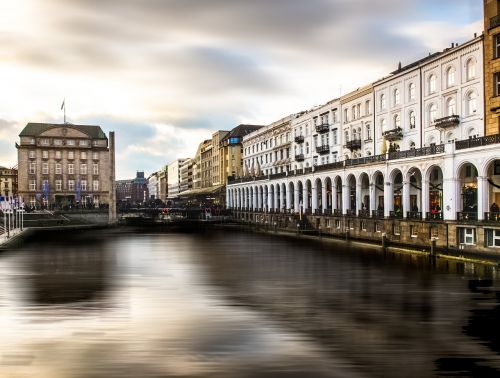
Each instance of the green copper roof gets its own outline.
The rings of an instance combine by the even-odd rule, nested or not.
[[[106,134],[102,130],[100,126],[86,125],[62,124],[38,123],[28,123],[19,135],[20,137],[27,136],[34,137],[38,136],[45,131],[51,128],[57,127],[61,127],[72,128],[80,131],[86,134],[93,139],[107,139]]]

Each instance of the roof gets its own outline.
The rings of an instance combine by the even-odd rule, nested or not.
[[[80,131],[86,134],[91,138],[96,139],[107,139],[106,135],[103,131],[100,126],[90,125],[59,124],[45,123],[28,123],[19,135],[20,137],[27,136],[38,136],[45,131],[51,128],[60,127],[72,128]]]
[[[222,142],[231,138],[242,137],[255,131],[265,126],[257,125],[256,125],[241,124],[231,130],[220,142]]]
[[[200,195],[212,194],[224,188],[226,186],[224,185],[219,185],[217,186],[208,187],[204,188],[200,188],[192,189],[179,193],[179,196],[183,197]]]

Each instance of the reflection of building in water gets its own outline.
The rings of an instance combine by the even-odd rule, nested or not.
[[[270,238],[252,239],[235,235],[224,251],[224,245],[211,245],[219,252],[205,255],[211,283],[225,291],[230,302],[250,307],[317,342],[319,348],[331,351],[333,355],[348,358],[354,365],[366,367],[368,376],[395,377],[407,376],[404,372],[412,371],[412,377],[434,376],[435,360],[466,349],[471,357],[481,356],[490,361],[494,353],[486,354],[478,341],[462,334],[462,328],[467,322],[471,300],[468,293],[467,280],[446,273],[457,273],[461,276],[476,275],[498,278],[496,268],[436,259],[434,266],[425,256],[386,254],[377,255],[376,250],[353,250],[345,244],[311,245],[310,241],[289,243]],[[252,245],[250,252],[244,245]]]
[[[93,245],[91,241],[85,239],[84,247],[72,247],[68,245],[65,249],[59,245],[56,249],[47,243],[48,246],[36,251],[37,258],[29,259],[31,273],[28,279],[31,285],[32,299],[34,303],[43,305],[58,304],[66,304],[78,302],[92,301],[92,307],[96,306],[95,302],[109,289],[108,274],[108,255],[101,248],[101,244],[97,243]]]

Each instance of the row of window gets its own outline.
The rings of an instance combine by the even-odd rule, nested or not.
[[[82,180],[78,181],[72,180],[67,180],[67,184],[66,187],[68,191],[75,191],[79,189],[81,191],[86,191],[91,189],[88,185],[87,180]],[[55,180],[55,191],[63,191],[63,180]],[[36,191],[37,189],[36,180],[29,180],[29,191]],[[50,191],[49,183],[48,180],[43,180],[41,190],[46,191]],[[92,191],[99,191],[99,180],[92,180]]]
[[[63,167],[61,163],[54,163],[54,174],[62,174],[63,172]],[[49,169],[49,163],[42,163],[42,174],[46,174],[53,173]],[[36,174],[36,162],[29,162],[29,174]],[[92,175],[99,175],[99,164],[95,162],[92,166]],[[74,164],[70,163],[67,166],[67,171],[63,173],[73,174],[75,173],[75,168]],[[80,170],[80,174],[88,174],[87,164],[80,164],[79,168]]]
[[[56,159],[62,159],[63,154],[62,151],[58,150],[54,152],[53,157]],[[79,155],[81,160],[86,160],[89,155],[88,155],[86,151],[80,151]],[[75,158],[75,151],[67,151],[67,159],[71,160]],[[35,150],[30,150],[28,154],[29,158],[31,159],[35,159],[37,154]],[[43,149],[42,154],[42,158],[45,159],[49,159],[49,151]],[[93,152],[92,155],[92,159],[95,160],[99,160],[99,153],[97,152]]]
[[[260,142],[253,145],[245,148],[245,155],[247,155],[266,150],[266,149],[275,147],[282,144],[291,142],[290,141],[290,132],[285,133],[287,134],[283,134],[279,136],[273,137],[266,141]]]
[[[90,141],[88,140],[83,139],[75,141],[74,139],[58,139],[40,138],[39,140],[39,144],[43,146],[55,145],[56,146],[64,146],[62,145],[72,146],[72,147],[77,145],[81,147],[86,147],[90,145]],[[98,146],[99,144],[99,140],[95,140],[91,142],[93,146]],[[35,138],[31,138],[29,142],[29,143],[34,145],[36,142]]]
[[[450,88],[456,85],[456,71],[455,67],[451,66],[446,70],[446,87]],[[472,58],[467,61],[466,67],[467,81],[476,78],[476,61]],[[427,79],[427,86],[429,95],[437,92],[437,76],[434,74],[430,74]],[[397,88],[392,91],[392,106],[396,106],[401,105],[401,97],[400,90]],[[416,100],[416,86],[413,82],[408,85],[408,101],[412,101]],[[386,96],[383,92],[380,96],[380,101],[379,106],[380,110],[385,110],[387,106]]]
[[[364,106],[364,114],[361,113],[361,103],[356,104],[351,107],[351,118],[349,118],[349,110],[348,108],[344,108],[344,123],[349,123],[347,122],[353,121],[362,117],[367,116],[371,114],[371,102],[370,100],[366,100]]]

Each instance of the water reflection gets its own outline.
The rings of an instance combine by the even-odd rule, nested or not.
[[[0,256],[0,325],[3,329],[0,341],[0,376],[39,377],[415,377],[450,376],[490,376],[500,371],[498,359],[499,336],[496,322],[500,314],[497,267],[442,260],[430,260],[425,256],[383,253],[338,243],[318,243],[232,232],[212,232],[197,235],[89,232],[67,235],[45,235],[45,239]]]

